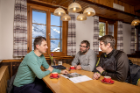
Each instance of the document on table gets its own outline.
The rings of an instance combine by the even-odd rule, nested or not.
[[[76,73],[73,73],[65,75],[60,75],[68,79],[74,83],[78,83],[86,81],[92,80],[92,79],[85,75],[83,75]]]
[[[92,79],[85,75],[82,75],[84,76],[80,76],[71,78],[68,79],[70,80],[74,83],[78,83],[87,81],[92,80]]]

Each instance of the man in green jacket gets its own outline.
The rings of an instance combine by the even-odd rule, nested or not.
[[[46,53],[46,51],[48,47],[47,48],[47,43],[45,38],[41,36],[39,36],[35,38],[34,43],[34,50],[27,54],[21,63],[18,69],[14,82],[14,93],[47,93],[51,92],[48,87],[48,90],[46,86],[46,85],[42,80],[42,78],[46,76],[47,75],[48,75],[52,72],[56,72],[64,74],[67,74],[68,72],[67,70],[63,70],[63,71],[56,69],[55,69],[48,65],[44,56],[43,53]],[[40,67],[43,66],[46,70],[47,71],[42,71]]]

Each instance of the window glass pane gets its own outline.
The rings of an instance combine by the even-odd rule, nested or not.
[[[62,39],[62,29],[61,27],[57,27],[51,26],[51,38],[59,38]],[[60,38],[60,37],[61,37],[61,38]]]
[[[108,24],[108,35],[110,35],[114,36],[114,24]]]
[[[99,37],[101,37],[105,35],[106,33],[106,24],[103,22],[99,22]],[[100,47],[99,50],[100,51],[101,51]]]
[[[32,12],[32,23],[45,24],[46,24],[46,12],[34,10]]]
[[[53,52],[62,52],[62,20],[61,22],[60,17],[56,16],[54,16],[51,12],[51,30],[50,35],[51,33],[50,38],[51,42],[50,40],[51,44],[51,45],[50,48],[51,46],[50,51]]]
[[[105,35],[106,33],[106,24],[103,22],[99,22],[99,37],[101,37]]]
[[[32,50],[34,50],[34,46],[33,45],[34,39],[38,36],[42,36],[46,38],[46,24],[45,26],[46,22],[46,13],[41,11],[37,11],[33,10],[32,20],[36,20],[34,22],[36,23],[32,23]],[[38,17],[37,18],[37,16],[38,16]]]
[[[51,52],[62,52],[62,42],[61,41],[63,40],[51,40]]]
[[[42,25],[38,25],[34,24],[32,26],[32,37],[41,36],[46,37],[46,26]]]
[[[61,21],[59,16],[56,16],[51,13],[51,25],[60,26],[62,26],[62,21]]]

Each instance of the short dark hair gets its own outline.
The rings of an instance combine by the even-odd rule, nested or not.
[[[44,39],[46,42],[46,38],[41,36],[37,36],[34,41],[34,51],[36,49],[36,45],[41,45],[41,43]]]
[[[115,38],[111,35],[104,35],[106,36],[102,36],[102,37],[97,40],[99,40],[103,42],[104,42],[104,43],[106,46],[109,42],[110,44],[110,45],[113,49],[115,46]]]
[[[80,43],[82,44],[85,43],[87,48],[89,47],[90,49],[90,44],[88,40],[84,40]]]

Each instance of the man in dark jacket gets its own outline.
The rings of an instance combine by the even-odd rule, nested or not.
[[[119,81],[125,81],[127,77],[129,68],[129,64],[127,55],[124,52],[117,50],[114,49],[115,43],[115,38],[113,36],[109,35],[106,35],[104,36],[100,38],[99,37],[100,45],[101,46],[99,46],[102,51],[103,52],[98,61],[96,65],[96,67],[94,71],[93,79],[98,79],[101,75],[104,76],[111,76],[112,79]]]

